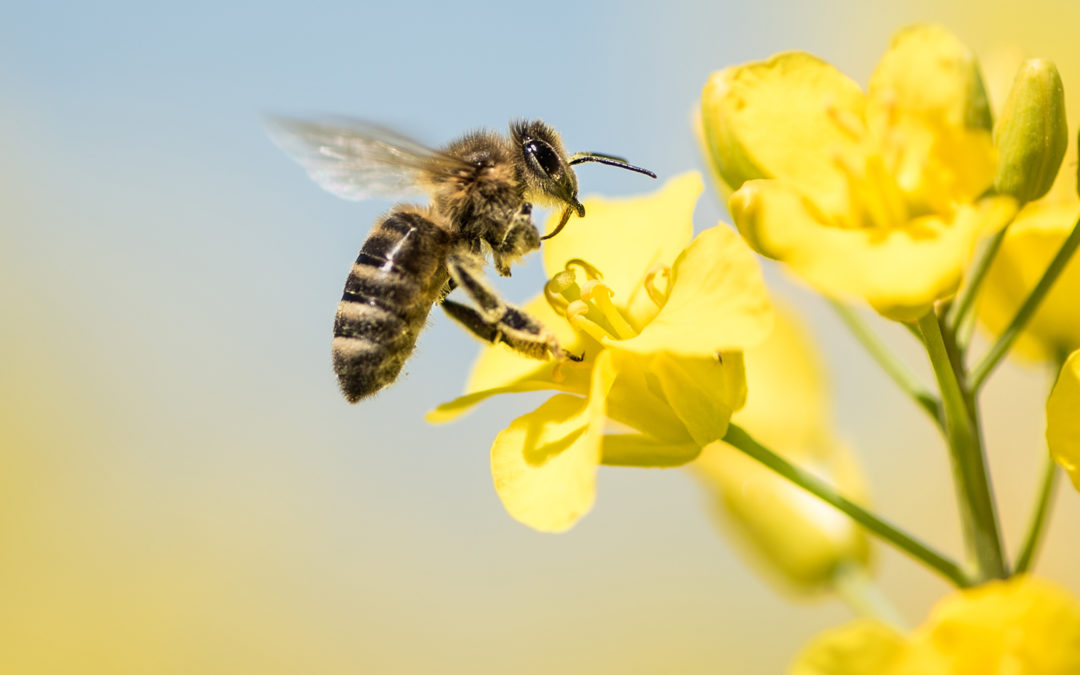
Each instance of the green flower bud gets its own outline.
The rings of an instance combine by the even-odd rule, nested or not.
[[[1001,116],[994,129],[994,143],[999,153],[999,164],[994,184],[995,190],[1000,194],[1012,195],[1023,203],[1040,198],[1049,190],[1058,172],[1068,144],[1068,135],[1063,86],[1057,70],[1053,63],[1044,59],[1030,59],[1023,64],[1018,73]]]

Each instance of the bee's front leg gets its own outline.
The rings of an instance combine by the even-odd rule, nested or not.
[[[560,349],[556,336],[536,318],[504,300],[484,280],[481,269],[466,256],[451,255],[446,266],[452,278],[473,300],[480,309],[475,309],[450,300],[445,300],[440,304],[448,314],[480,339],[493,344],[500,342],[531,358],[542,359],[552,356],[558,359],[571,358]]]
[[[524,201],[511,217],[504,230],[501,239],[489,242],[492,248],[494,265],[498,273],[502,276],[510,276],[509,265],[527,253],[540,248],[540,234],[531,217],[532,204]]]

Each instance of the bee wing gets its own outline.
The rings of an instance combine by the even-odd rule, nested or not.
[[[372,197],[396,198],[409,193],[421,191],[432,175],[451,175],[471,168],[466,162],[427,147],[387,128],[356,120],[334,120],[319,122],[282,118],[267,118],[265,122],[270,139],[287,154],[303,166],[316,183],[336,196],[350,200],[360,200]]]

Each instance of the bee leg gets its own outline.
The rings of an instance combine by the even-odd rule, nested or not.
[[[501,239],[494,241],[488,241],[492,248],[494,265],[498,273],[502,276],[510,276],[509,265],[527,253],[540,248],[540,234],[531,217],[532,204],[524,201],[511,218],[504,231]]]
[[[448,261],[448,269],[453,280],[472,298],[480,309],[475,309],[450,300],[444,300],[441,305],[448,314],[480,339],[493,344],[501,342],[526,356],[538,359],[546,359],[550,355],[560,359],[564,357],[555,335],[538,320],[517,307],[505,301],[486,283],[478,266],[460,257],[452,255]]]

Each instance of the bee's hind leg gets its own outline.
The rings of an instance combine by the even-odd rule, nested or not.
[[[445,300],[441,303],[444,310],[454,319],[480,339],[493,344],[501,342],[524,355],[538,359],[546,359],[549,355],[559,359],[566,356],[560,348],[555,335],[538,320],[522,310],[502,299],[483,277],[481,269],[463,256],[451,255],[447,264],[452,280],[471,297],[479,309],[475,309],[451,300]]]

